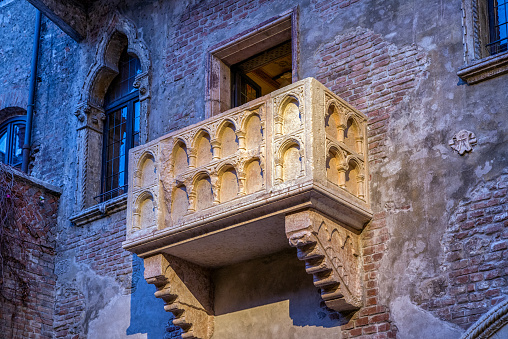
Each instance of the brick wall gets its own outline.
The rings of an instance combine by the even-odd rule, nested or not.
[[[326,1],[320,0],[312,0],[311,2],[319,13],[321,17],[325,18],[336,15],[336,13],[340,10],[360,1],[361,0],[331,0],[333,1],[325,0]]]
[[[450,223],[443,241],[446,255],[443,267],[445,271],[444,275],[427,280],[423,283],[426,294],[421,293],[414,299],[424,308],[431,311],[442,319],[455,323],[465,329],[471,325],[496,304],[508,296],[508,173],[505,169],[505,173],[497,178],[479,184],[467,194],[465,199],[461,200],[458,207],[450,219]]]
[[[55,338],[86,338],[90,337],[89,328],[90,323],[99,317],[99,313],[118,295],[127,296],[131,299],[150,298],[132,307],[159,307],[158,311],[163,312],[163,305],[153,306],[153,302],[158,300],[152,294],[155,290],[144,296],[133,297],[139,283],[144,283],[142,260],[122,248],[122,243],[126,238],[125,211],[120,211],[83,226],[70,225],[66,233],[59,235],[58,256],[55,270],[58,276],[56,287],[55,318],[54,325]],[[166,327],[161,330],[166,333],[162,339],[177,338],[181,332],[179,328],[173,326],[170,319]],[[150,320],[144,319],[142,314],[130,315],[130,324],[136,323],[139,327],[139,321],[151,324]],[[140,333],[136,330],[130,334]],[[154,329],[160,333],[160,329]]]
[[[2,338],[53,338],[52,330],[55,282],[56,278],[54,273],[55,253],[55,234],[57,214],[59,199],[58,194],[30,181],[28,177],[18,174],[16,170],[0,164],[0,249],[2,257],[0,271],[0,331]]]
[[[332,41],[322,46],[316,53],[318,70],[316,78],[342,98],[368,116],[368,125],[369,159],[372,164],[381,163],[386,157],[386,137],[390,115],[398,109],[397,105],[403,101],[425,75],[426,62],[425,54],[417,49],[415,45],[399,48],[390,44],[379,35],[363,28],[358,28],[350,32],[338,36]]]
[[[63,243],[59,243],[59,252],[70,252],[75,253],[74,262],[69,258],[58,260],[57,273],[61,274],[74,265],[85,271],[90,268],[97,276],[108,277],[121,286],[123,295],[130,293],[133,286],[131,281],[132,267],[131,253],[123,250],[121,244],[125,237],[125,218],[120,218],[111,222],[104,223],[105,227],[95,228],[91,226],[77,228],[73,226],[66,236],[59,238]],[[57,285],[57,292],[55,310],[55,321],[54,326],[56,338],[86,338],[87,322],[92,320],[94,316],[87,293],[76,280],[68,281],[64,279],[59,279]],[[104,305],[109,301],[104,300]],[[96,294],[97,291],[90,291]]]
[[[397,330],[391,321],[389,308],[378,301],[379,286],[378,285],[378,273],[380,262],[387,248],[386,244],[389,238],[388,228],[386,222],[386,212],[382,212],[374,215],[373,219],[362,233],[361,238],[363,257],[363,280],[366,302],[364,307],[351,318],[347,324],[342,326],[342,338],[349,338],[362,337],[379,339],[396,338]]]

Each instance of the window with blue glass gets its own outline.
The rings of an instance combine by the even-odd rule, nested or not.
[[[1,162],[20,169],[22,162],[22,146],[23,148],[25,130],[26,120],[25,116],[16,116],[18,117],[13,117],[7,120],[0,125],[0,162]]]
[[[119,73],[109,87],[105,97],[105,108],[106,118],[104,128],[103,145],[102,186],[102,193],[95,199],[102,202],[123,194],[127,192],[127,183],[128,153],[129,149],[139,145],[140,117],[139,91],[133,86],[137,74],[141,72],[140,62],[136,57],[129,55],[125,49],[120,58],[118,67]]]
[[[503,52],[508,51],[508,0],[488,0],[489,24],[490,41],[487,45],[490,55],[492,55]]]

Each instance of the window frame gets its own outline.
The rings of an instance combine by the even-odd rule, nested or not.
[[[490,55],[487,46],[490,42],[490,26],[488,4],[488,0],[462,0],[462,17],[463,35],[464,57],[464,65],[458,69],[457,75],[466,83],[470,85],[508,73],[508,51],[506,51]]]
[[[298,6],[289,10],[233,37],[217,44],[213,46],[208,50],[205,93],[205,103],[206,101],[205,114],[206,118],[212,117],[232,108],[233,94],[231,90],[234,75],[231,69],[232,66],[238,63],[278,45],[286,41],[291,40],[292,65],[292,82],[299,81],[298,69],[299,65],[298,20]]]
[[[127,193],[128,183],[129,150],[134,147],[140,144],[140,130],[135,130],[136,122],[136,117],[140,118],[141,111],[140,102],[139,89],[134,86],[134,82],[130,85],[130,79],[135,79],[137,75],[141,72],[141,65],[139,59],[135,56],[129,55],[126,47],[122,53],[127,59],[123,61],[121,56],[119,62],[119,73],[111,83],[107,89],[104,108],[104,113],[105,117],[103,126],[102,139],[102,155],[100,189],[100,194],[93,198],[99,203],[113,199],[123,194]],[[110,143],[110,132],[122,124],[110,126],[111,119],[116,115],[119,110],[123,110],[125,107],[127,110],[125,117],[125,139],[121,136],[118,147],[122,147],[122,140],[125,146],[123,157],[120,151],[116,157],[114,147],[111,160],[110,157],[110,147],[113,147],[117,142]],[[118,97],[121,92],[125,82],[127,82],[126,93]],[[114,100],[108,103],[108,95],[113,95]],[[138,143],[135,145],[135,136],[138,135]],[[113,178],[118,175],[118,181],[116,184]],[[115,165],[115,161],[119,161],[117,167]],[[127,67],[127,74],[125,74],[125,67]],[[123,180],[120,181],[123,172]],[[114,81],[119,78],[119,82]]]
[[[13,164],[12,159],[14,136],[14,132],[13,130],[15,125],[19,125],[21,122],[24,127],[25,131],[22,137],[22,142],[24,145],[24,135],[26,132],[26,115],[22,116],[17,116],[11,117],[7,119],[0,124],[0,135],[6,132],[7,136],[6,149],[6,159],[2,163],[6,164],[15,168],[21,169],[22,159],[19,163]]]
[[[103,202],[112,199],[120,194],[113,193],[124,188],[124,193],[127,193],[128,173],[129,160],[128,153],[131,148],[135,147],[134,140],[135,110],[135,106],[139,101],[139,94],[137,90],[117,100],[105,107],[105,113],[106,117],[103,129],[103,142],[102,157],[101,180],[101,194],[96,197],[99,201],[97,202]],[[115,159],[108,159],[109,143],[108,144],[110,130],[109,123],[112,114],[127,106],[126,125],[125,129],[126,133],[125,143],[126,147],[124,157],[125,155],[124,166],[124,181],[122,186],[119,182],[118,187],[108,190],[106,186],[108,177],[107,169],[108,163]],[[111,177],[120,173],[121,172],[116,172]],[[105,198],[108,194],[112,195],[108,198]]]

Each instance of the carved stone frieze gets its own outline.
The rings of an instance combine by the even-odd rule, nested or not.
[[[465,130],[461,130],[454,135],[449,141],[449,146],[460,155],[464,155],[467,152],[471,152],[476,144],[477,143],[477,139],[474,133],[470,131]]]
[[[289,240],[290,245],[297,248],[299,259],[305,261],[307,273],[312,274],[314,278],[314,285],[321,290],[321,295],[327,307],[340,312],[356,310],[362,306],[362,291],[359,253],[358,235],[337,224],[332,220],[312,210],[308,210],[287,215],[285,222],[286,234]]]

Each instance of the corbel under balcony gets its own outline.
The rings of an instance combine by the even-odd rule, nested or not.
[[[275,253],[296,246],[298,259],[305,261],[306,272],[313,276],[315,286],[320,289],[321,297],[329,308],[341,312],[356,310],[363,305],[363,293],[360,266],[359,234],[372,216],[369,203],[366,117],[314,79],[307,78],[214,117],[172,133],[130,151],[127,237],[122,246],[145,260],[145,279],[157,287],[156,296],[166,301],[165,309],[175,315],[174,323],[183,329],[182,338],[211,338],[213,331],[213,295],[211,288],[210,272],[214,269]]]

